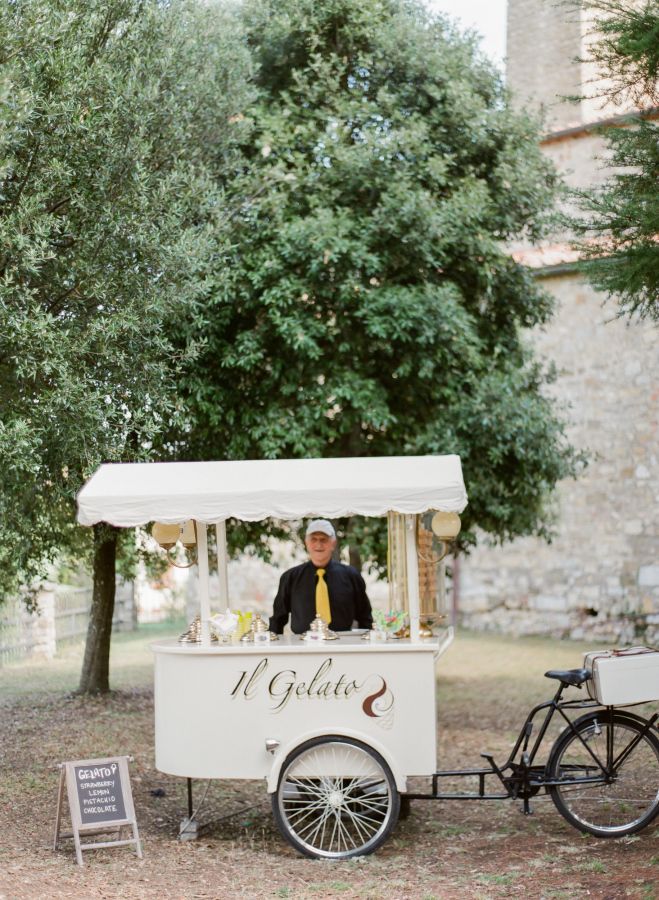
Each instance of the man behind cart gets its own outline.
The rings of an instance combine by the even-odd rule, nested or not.
[[[292,632],[300,634],[307,631],[314,618],[319,615],[334,631],[349,631],[355,622],[358,627],[370,629],[372,624],[372,614],[364,580],[356,568],[336,561],[332,558],[337,542],[335,529],[327,519],[315,519],[310,522],[306,530],[305,544],[310,560],[285,571],[281,577],[270,620],[270,631],[281,634],[290,617]]]

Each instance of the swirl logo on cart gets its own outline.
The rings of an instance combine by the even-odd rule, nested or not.
[[[379,678],[380,684],[376,691],[365,697],[362,704],[362,710],[367,716],[377,719],[391,715],[394,702],[393,695],[380,675],[370,675],[363,681],[352,680],[345,673],[337,674],[333,671],[334,663],[333,658],[328,658],[323,661],[309,680],[301,680],[294,669],[280,670],[271,675],[266,673],[269,667],[269,659],[262,659],[251,671],[243,670],[229,695],[234,698],[252,699],[265,690],[272,703],[272,712],[279,712],[286,708],[292,699],[301,700],[317,699],[326,700],[340,700],[363,694],[372,678]]]
[[[382,720],[381,723],[384,727],[389,727],[393,718],[394,697],[383,677],[378,675],[381,685],[379,689],[365,698],[362,704],[362,709],[367,716]]]

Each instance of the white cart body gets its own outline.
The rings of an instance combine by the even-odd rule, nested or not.
[[[372,747],[388,762],[400,792],[406,791],[406,777],[431,773],[436,767],[435,662],[438,646],[434,640],[412,645],[409,640],[372,643],[351,635],[325,644],[304,644],[296,635],[272,643],[265,648],[250,646],[193,647],[166,640],[154,645],[155,661],[156,767],[165,773],[196,778],[268,778],[268,791],[275,791],[280,767],[294,746],[314,737],[330,734],[355,738]],[[266,748],[266,740],[278,742],[274,757]]]
[[[459,456],[409,457],[103,465],[78,494],[79,521],[88,526],[102,521],[121,527],[144,525],[154,520],[172,523],[195,519],[197,527],[202,644],[155,643],[156,765],[163,772],[190,778],[267,778],[270,792],[276,788],[280,765],[294,747],[316,735],[341,735],[354,738],[375,749],[390,766],[399,791],[404,791],[407,776],[432,774],[436,766],[435,660],[453,636],[449,628],[441,639],[420,639],[415,515],[431,509],[460,513],[467,503]],[[252,646],[210,643],[210,609],[206,526],[216,525],[221,594],[215,605],[222,611],[230,606],[226,573],[225,520],[230,517],[253,521],[271,517],[291,520],[308,516],[384,515],[392,510],[408,517],[406,544],[411,639],[377,644],[347,634],[332,642],[308,645],[295,635],[267,645]],[[274,755],[266,749],[266,740],[277,743]]]

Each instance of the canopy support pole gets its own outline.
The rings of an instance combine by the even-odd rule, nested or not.
[[[419,624],[420,610],[419,583],[418,563],[416,539],[416,515],[405,514],[405,533],[407,576],[407,585],[410,625],[410,638],[412,642],[418,642],[420,638],[420,628]]]
[[[228,561],[226,531],[226,521],[223,520],[216,523],[217,565],[220,596],[220,610],[225,611],[229,609],[230,605],[229,601],[228,578]]]
[[[210,627],[209,571],[208,560],[207,529],[206,523],[196,522],[197,530],[198,568],[199,582],[199,593],[201,628],[201,643],[207,646],[211,644]]]

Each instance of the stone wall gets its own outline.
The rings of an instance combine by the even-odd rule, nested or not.
[[[507,0],[507,82],[520,105],[542,111],[547,130],[553,132],[589,123],[629,111],[632,106],[616,104],[600,96],[608,84],[607,76],[588,60],[590,43],[598,37],[594,27],[595,12],[582,8],[577,0]]]
[[[521,104],[543,109],[548,127],[554,130],[581,124],[580,105],[562,99],[577,93],[581,82],[581,69],[578,60],[582,47],[582,23],[579,11],[569,11],[552,0],[509,0],[507,12],[507,81]]]
[[[589,452],[592,461],[580,479],[562,484],[556,499],[557,535],[552,545],[535,539],[519,540],[504,548],[481,547],[462,563],[459,605],[462,621],[471,627],[617,641],[630,641],[641,635],[659,642],[659,374],[658,333],[655,327],[612,320],[613,307],[572,274],[548,279],[545,286],[555,295],[558,305],[556,319],[545,331],[530,335],[539,353],[557,364],[560,375],[552,390],[558,400],[569,405],[569,440]]]
[[[590,453],[590,464],[578,481],[561,484],[556,497],[556,537],[551,545],[534,539],[519,540],[504,548],[480,547],[460,565],[459,614],[462,622],[472,627],[524,634],[538,633],[623,643],[645,640],[659,644],[659,330],[654,326],[615,320],[616,304],[595,293],[579,276],[560,265],[576,258],[564,233],[542,248],[512,247],[515,257],[546,268],[539,275],[558,303],[554,320],[545,330],[528,335],[541,356],[556,363],[560,375],[551,392],[567,409],[570,442]],[[587,51],[591,25],[586,16],[550,0],[508,0],[508,82],[519,106],[544,107],[551,132],[541,146],[570,187],[592,186],[604,179],[605,140],[586,126],[605,116],[626,111],[603,106],[597,99],[567,104],[560,95],[579,92],[596,93],[594,69],[576,59]]]

